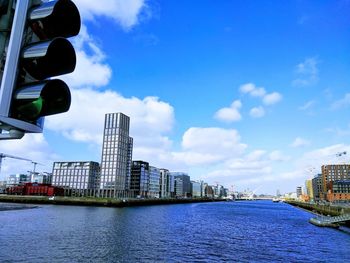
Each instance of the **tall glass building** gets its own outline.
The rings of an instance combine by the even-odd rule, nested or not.
[[[131,165],[132,158],[133,140],[129,135],[130,118],[122,113],[110,113],[105,115],[105,119],[103,139],[100,184],[100,197],[111,197],[115,198],[122,197],[127,197],[129,194],[130,183]]]

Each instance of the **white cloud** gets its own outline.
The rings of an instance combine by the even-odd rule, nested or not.
[[[307,102],[306,103],[298,108],[300,110],[305,111],[311,108],[315,103],[316,102],[312,100]]]
[[[242,118],[240,113],[239,110],[242,106],[242,104],[239,100],[235,100],[231,105],[230,107],[223,108],[219,110],[215,113],[214,118],[215,118],[221,121],[229,123],[232,122],[241,120]]]
[[[72,104],[70,110],[66,113],[47,117],[46,128],[56,132],[60,132],[70,140],[101,145],[102,135],[105,113],[118,112],[122,112],[131,117],[130,129],[131,128],[130,134],[135,137],[135,145],[141,147],[147,145],[160,145],[167,146],[171,144],[168,139],[164,134],[168,132],[172,129],[174,121],[174,110],[172,106],[165,102],[161,101],[155,97],[148,97],[141,99],[134,97],[130,98],[126,98],[115,92],[110,90],[101,92],[90,89],[80,89],[76,90],[72,90]]]
[[[105,0],[101,1],[91,0],[74,0],[79,9],[79,11],[83,20],[94,20],[98,17],[104,17],[109,18],[113,20],[118,24],[125,30],[130,30],[131,28],[139,23],[139,19],[142,12],[147,6],[144,0]]]
[[[77,88],[88,86],[98,87],[105,86],[108,84],[112,76],[112,70],[109,65],[105,63],[105,55],[94,39],[89,35],[85,26],[82,26],[80,34],[76,37],[71,40],[76,50],[77,62],[74,72],[63,76],[58,77],[68,83],[70,87]]]
[[[250,110],[250,116],[254,118],[259,118],[264,116],[265,115],[265,111],[263,107],[259,106],[261,107],[255,107]]]
[[[310,145],[310,142],[307,140],[300,137],[297,137],[290,146],[295,148],[302,147]]]
[[[258,87],[253,83],[248,83],[246,84],[241,85],[239,89],[241,93],[246,94],[248,94],[253,97],[260,97],[265,105],[270,105],[274,104],[278,102],[282,99],[282,95],[281,94],[277,92],[267,93],[264,87]]]
[[[27,134],[20,140],[7,140],[1,141],[1,148],[0,152],[14,156],[31,160],[40,164],[36,166],[36,171],[41,172],[43,171],[50,172],[52,171],[52,162],[58,158],[58,155],[54,153],[50,147],[42,134]],[[22,173],[26,174],[30,171],[32,171],[34,167],[32,163],[28,161],[18,160],[10,158],[4,158],[2,164],[0,174],[0,180],[6,179],[5,177],[10,174]]]
[[[265,89],[262,87],[256,87],[256,85],[252,83],[248,83],[240,86],[240,92],[241,92],[245,94],[249,94],[254,97],[263,97],[266,93]]]
[[[282,95],[280,93],[276,92],[271,92],[273,93],[268,94],[263,97],[263,103],[266,105],[272,105],[278,102],[282,99]]]
[[[232,129],[225,129],[214,127],[204,128],[196,127],[192,127],[185,132],[183,136],[182,142],[182,146],[184,150],[202,153],[206,153],[219,154],[224,156],[228,154],[232,155],[236,155],[242,153],[247,145],[240,143],[240,135],[236,130]]]
[[[345,94],[343,98],[332,103],[331,108],[333,110],[335,110],[343,108],[350,106],[350,93],[346,93],[348,94]]]
[[[290,157],[284,154],[280,151],[278,150],[274,150],[276,151],[271,152],[269,155],[270,160],[275,161],[281,162],[290,160]]]
[[[319,62],[317,58],[313,57],[314,58],[308,58],[304,60],[305,61],[301,63],[296,66],[296,73],[298,77],[292,83],[293,86],[300,87],[309,86],[313,85],[317,83],[319,78],[318,75],[319,72],[318,67]]]

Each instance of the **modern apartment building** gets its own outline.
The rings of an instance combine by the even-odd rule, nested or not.
[[[98,187],[100,170],[99,163],[91,161],[81,161],[79,162],[54,162],[53,166],[52,177],[52,185],[54,186],[61,187],[65,189],[65,195],[82,196],[94,196]]]
[[[160,173],[159,188],[159,192],[160,198],[169,198],[170,196],[170,192],[168,188],[169,174],[169,170],[162,168],[161,170],[160,168]]]
[[[350,200],[350,180],[336,180],[338,181],[330,182],[330,189],[327,194],[327,200],[331,202],[335,202],[348,201]]]
[[[324,165],[321,167],[322,173],[322,182],[323,186],[321,198],[327,200],[327,195],[328,191],[332,191],[333,184],[332,183],[336,181],[350,180],[350,165],[348,164],[334,164],[332,165]]]
[[[100,191],[100,197],[111,197],[115,198],[122,197],[126,197],[130,195],[129,191],[130,187],[131,168],[133,144],[133,139],[129,136],[130,118],[122,113],[110,113],[105,115],[105,119],[102,150],[101,168]]]

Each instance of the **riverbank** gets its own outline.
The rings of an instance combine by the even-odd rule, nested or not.
[[[328,216],[328,215],[332,216],[336,216],[348,213],[350,213],[350,208],[346,208],[339,206],[334,205],[318,204],[313,204],[295,201],[285,201],[285,203],[304,209],[313,213]]]
[[[121,199],[103,198],[81,197],[60,197],[56,196],[53,200],[48,197],[44,196],[32,196],[0,195],[0,202],[13,203],[40,204],[70,205],[83,206],[94,206],[117,207],[144,206],[153,205],[176,204],[190,203],[209,202],[217,202],[226,201],[223,199],[199,198],[173,199]]]

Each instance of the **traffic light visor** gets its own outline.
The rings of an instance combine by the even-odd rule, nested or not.
[[[29,17],[31,24],[32,29],[41,40],[57,37],[70,37],[75,36],[79,33],[81,25],[81,21],[79,12],[76,6],[72,1],[68,0],[60,0],[56,1],[51,1],[44,3],[39,6],[33,8],[30,13]]]

